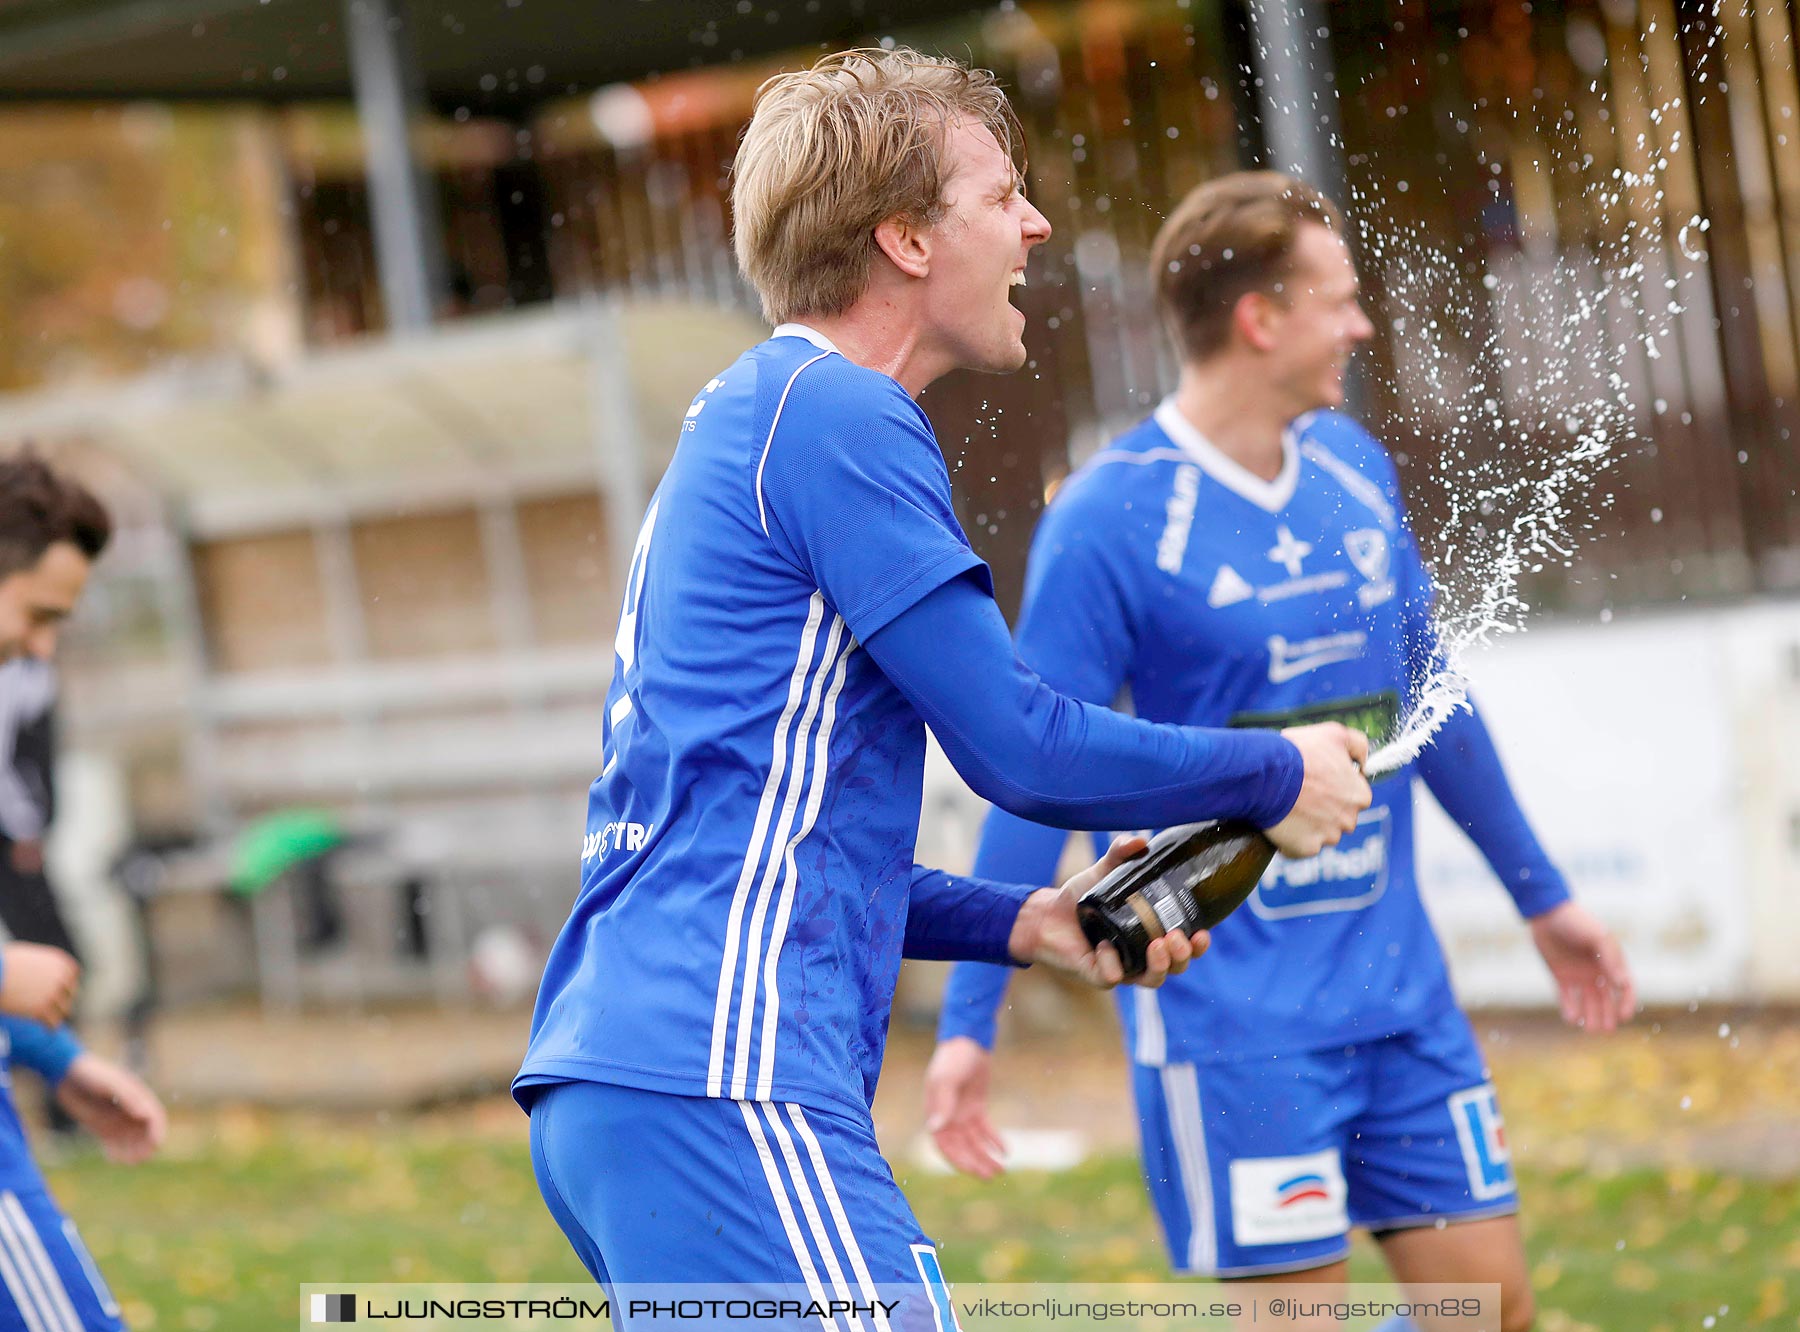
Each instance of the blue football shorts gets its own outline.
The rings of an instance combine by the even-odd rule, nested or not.
[[[781,1312],[756,1325],[846,1329],[850,1332],[955,1332],[957,1325],[932,1241],[925,1237],[880,1152],[870,1119],[794,1104],[674,1095],[609,1084],[574,1081],[548,1085],[530,1102],[531,1150],[538,1183],[550,1210],[589,1272],[607,1289],[616,1327],[632,1329],[632,1300],[764,1300]]]
[[[40,1189],[0,1190],[0,1332],[125,1332],[118,1304],[106,1286],[72,1222],[65,1218],[46,1190]]]
[[[1518,1201],[1500,1111],[1474,1032],[1460,1010],[1451,1009],[1419,1028],[1354,1046],[1300,1054],[1248,1055],[1228,1061],[1133,1067],[1146,1181],[1168,1245],[1177,1274],[1240,1277],[1299,1271],[1326,1265],[1348,1255],[1350,1227],[1386,1231],[1515,1213]]]

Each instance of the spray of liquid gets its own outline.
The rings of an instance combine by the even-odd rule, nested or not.
[[[1613,497],[1602,484],[1608,471],[1648,434],[1666,404],[1654,391],[1668,371],[1655,365],[1691,302],[1706,310],[1704,217],[1666,219],[1664,181],[1684,150],[1681,130],[1619,146],[1617,169],[1588,185],[1584,202],[1599,224],[1581,246],[1525,230],[1516,249],[1494,258],[1477,282],[1462,261],[1416,227],[1396,226],[1383,198],[1353,192],[1350,214],[1378,282],[1397,360],[1399,425],[1435,446],[1425,473],[1441,500],[1442,523],[1420,541],[1435,574],[1437,651],[1430,669],[1411,684],[1397,731],[1383,740],[1365,766],[1372,777],[1394,772],[1416,757],[1450,716],[1468,707],[1467,659],[1497,637],[1522,630],[1529,610],[1520,580],[1555,564],[1566,568]],[[1547,174],[1584,157],[1570,133],[1541,139],[1541,159],[1528,165]],[[1682,104],[1676,96],[1649,110],[1650,125],[1661,126]]]

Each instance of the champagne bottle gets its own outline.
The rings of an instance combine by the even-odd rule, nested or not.
[[[1214,927],[1249,897],[1276,853],[1275,845],[1249,822],[1214,820],[1171,827],[1155,834],[1144,853],[1114,870],[1083,894],[1077,904],[1078,919],[1090,943],[1111,942],[1118,952],[1128,979],[1146,970],[1148,944],[1173,929],[1191,933]]]

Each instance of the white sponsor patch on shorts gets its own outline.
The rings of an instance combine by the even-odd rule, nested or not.
[[[1449,1096],[1448,1106],[1456,1131],[1467,1171],[1471,1197],[1485,1201],[1510,1195],[1515,1187],[1503,1122],[1493,1085],[1484,1084]]]
[[[1328,1149],[1300,1156],[1237,1159],[1230,1161],[1229,1180],[1234,1238],[1241,1245],[1292,1243],[1338,1237],[1349,1230],[1346,1203],[1347,1190],[1338,1149]]]

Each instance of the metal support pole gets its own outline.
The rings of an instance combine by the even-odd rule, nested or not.
[[[404,334],[430,327],[439,295],[446,290],[444,245],[433,182],[414,159],[409,124],[422,99],[402,0],[345,0],[347,33],[356,106],[364,137],[375,246],[390,333]]]
[[[1248,9],[1258,75],[1258,96],[1270,167],[1296,176],[1341,201],[1343,182],[1335,75],[1329,37],[1327,6],[1317,0],[1249,0]]]
[[[1257,83],[1268,165],[1305,181],[1346,208],[1350,205],[1343,159],[1343,142],[1338,118],[1335,67],[1330,38],[1328,5],[1322,0],[1248,0],[1252,45],[1259,72]],[[1346,383],[1346,409],[1359,416],[1367,409],[1368,393],[1362,361],[1353,362]]]

